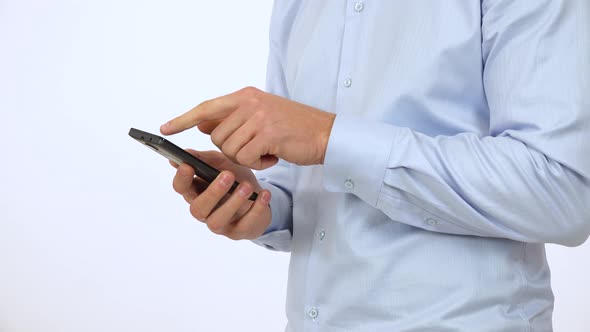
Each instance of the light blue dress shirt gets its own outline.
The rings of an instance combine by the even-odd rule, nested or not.
[[[302,167],[284,163],[257,174],[263,185],[272,191],[272,225],[256,243],[278,250],[291,251],[287,300],[288,331],[437,331],[502,332],[551,331],[553,300],[544,242],[575,246],[585,241],[590,231],[590,0],[414,0],[410,1],[276,0],[271,25],[267,91],[337,114],[328,144],[324,165]]]

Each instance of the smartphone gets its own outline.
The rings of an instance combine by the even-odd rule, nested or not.
[[[180,165],[183,163],[187,164],[193,168],[195,172],[195,175],[202,179],[209,184],[220,174],[220,171],[211,166],[169,141],[162,137],[143,131],[133,128],[131,128],[129,132],[129,136],[168,159]],[[239,184],[236,180],[228,191],[231,193],[236,189]],[[248,199],[253,201],[257,199],[258,193],[253,193]]]

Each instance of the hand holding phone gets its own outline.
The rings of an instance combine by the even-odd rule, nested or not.
[[[195,175],[202,179],[209,184],[214,181],[221,172],[203,161],[184,150],[163,137],[133,128],[131,128],[129,132],[130,136],[139,142],[168,159],[180,165],[184,163],[192,167],[195,171]],[[239,183],[235,180],[229,191],[230,194],[238,187]],[[258,195],[257,193],[252,193],[248,200],[255,201]]]

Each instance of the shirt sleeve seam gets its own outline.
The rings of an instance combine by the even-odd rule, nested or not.
[[[392,139],[391,144],[388,156],[385,164],[381,178],[381,182],[379,188],[377,192],[377,200],[375,204],[377,204],[374,206],[379,206],[381,199],[382,195],[387,193],[383,193],[383,188],[385,185],[385,176],[387,172],[388,168],[389,162],[393,153],[393,148],[394,144]]]

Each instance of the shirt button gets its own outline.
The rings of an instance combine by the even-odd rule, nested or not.
[[[428,224],[432,226],[434,226],[438,224],[438,221],[432,218],[427,218],[425,219]]]
[[[315,308],[310,309],[308,313],[309,317],[314,320],[318,317],[319,313],[317,309],[317,308],[313,307]]]
[[[344,186],[348,189],[352,189],[354,188],[354,184],[352,180],[349,178],[344,182]]]
[[[344,87],[349,88],[351,86],[352,82],[352,81],[350,78],[346,78],[343,82]]]
[[[363,11],[364,7],[364,3],[362,2],[357,2],[356,4],[355,2],[354,10],[359,13],[362,11]]]
[[[318,236],[320,241],[322,241],[324,239],[325,235],[325,230],[322,229],[319,233]]]

